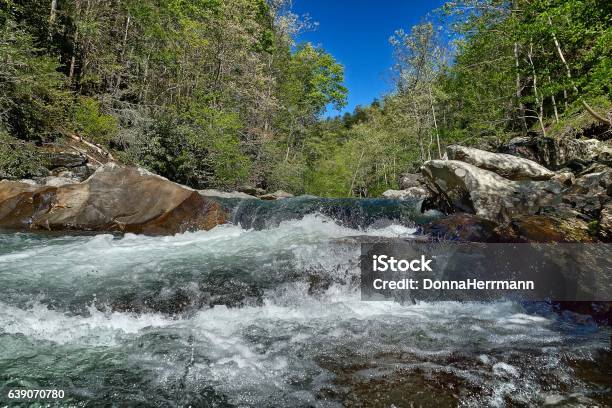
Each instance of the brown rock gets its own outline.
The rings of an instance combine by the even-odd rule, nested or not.
[[[172,182],[141,169],[110,163],[101,167],[86,182],[56,187],[37,187],[21,183],[7,182],[0,183],[0,228],[47,230],[119,231],[157,235],[165,235],[197,230],[207,230],[226,221],[226,211],[220,204],[201,195],[196,191]]]
[[[599,223],[599,234],[602,239],[607,242],[612,242],[612,203],[607,203],[601,211]]]
[[[443,218],[434,220],[423,226],[423,232],[434,238],[448,240],[453,240],[471,242],[504,242],[506,239],[501,232],[501,230],[497,223],[476,215],[464,213],[455,213]]]
[[[594,240],[587,222],[578,218],[572,217],[564,217],[560,215],[526,215],[512,220],[510,224],[520,242],[539,242],[543,243],[552,242],[593,242]]]

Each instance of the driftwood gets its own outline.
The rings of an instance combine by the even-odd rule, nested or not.
[[[69,134],[68,136],[72,139],[81,143],[96,151],[97,153],[111,161],[116,161],[113,157],[110,152],[108,152],[101,147],[93,143],[87,141],[81,137],[77,135]]]

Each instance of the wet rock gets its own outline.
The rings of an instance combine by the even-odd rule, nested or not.
[[[542,206],[560,204],[561,184],[555,181],[514,181],[506,179],[493,172],[479,168],[471,164],[454,160],[433,160],[425,163],[422,168],[422,172],[429,187],[439,198],[439,209],[449,212],[468,212],[496,222],[503,222],[521,214],[535,214]]]
[[[582,162],[587,163],[595,161],[604,162],[609,162],[612,157],[612,148],[608,142],[604,142],[594,139],[584,139],[541,137],[532,138],[530,137],[518,137],[511,140],[499,149],[500,153],[505,153],[535,161],[549,168],[557,169],[565,166],[573,162],[574,164]]]
[[[531,160],[506,154],[498,153],[492,153],[487,151],[456,145],[447,146],[447,152],[449,160],[459,160],[493,172],[508,179],[515,180],[548,180],[556,174],[535,162]]]
[[[403,190],[388,190],[381,195],[385,198],[392,199],[400,199],[415,198],[424,199],[430,197],[433,193],[424,187],[419,186],[417,187],[409,187]]]
[[[561,301],[554,304],[555,308],[571,319],[574,323],[583,324],[588,324],[590,320],[603,325],[608,325],[612,324],[612,302],[597,302],[575,301]]]
[[[259,196],[260,199],[265,200],[276,200],[295,197],[294,196],[294,195],[290,193],[286,192],[282,190],[277,190],[276,192],[262,195]]]
[[[210,200],[193,190],[141,169],[110,163],[101,167],[85,182],[56,187],[48,186],[37,186],[16,182],[0,182],[0,228],[7,228],[27,230],[69,230],[130,232],[157,235],[164,235],[211,228],[227,220],[226,210],[217,202]]]
[[[472,242],[503,242],[508,239],[503,235],[502,230],[498,224],[494,222],[476,215],[463,213],[455,213],[443,218],[432,221],[422,227],[422,232],[435,239]]]
[[[554,215],[529,215],[516,218],[511,221],[510,226],[514,231],[519,242],[539,242],[543,243],[558,242],[572,243],[585,242],[593,242],[594,238],[592,233],[592,229],[586,221],[578,218],[566,215],[556,214]]]

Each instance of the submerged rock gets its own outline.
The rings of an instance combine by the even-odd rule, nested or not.
[[[226,210],[217,202],[210,200],[193,190],[141,169],[110,163],[101,167],[85,182],[56,187],[50,186],[37,186],[16,182],[0,182],[0,228],[42,230],[61,230],[112,231],[162,235],[198,230],[207,230],[227,220]]]
[[[442,209],[451,212],[459,211],[475,214],[490,220],[500,222],[507,221],[515,216],[523,214],[534,214],[543,206],[554,205],[560,202],[561,184],[555,181],[514,181],[506,179],[491,171],[479,168],[471,164],[454,160],[433,160],[425,163],[422,168],[422,172],[430,188],[437,193]]]
[[[555,173],[542,166],[534,161],[523,158],[501,153],[493,153],[486,151],[457,145],[447,146],[447,152],[449,160],[459,160],[493,172],[499,175],[512,180],[547,180],[553,177]]]

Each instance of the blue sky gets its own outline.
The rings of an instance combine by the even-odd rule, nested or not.
[[[392,89],[390,78],[390,69],[393,63],[392,48],[387,40],[399,27],[407,30],[413,25],[420,22],[427,13],[443,4],[444,0],[419,1],[399,0],[293,0],[293,12],[299,15],[308,14],[312,20],[320,24],[315,31],[302,33],[297,40],[311,42],[316,45],[321,45],[345,66],[345,84],[349,91],[348,104],[341,113],[352,110],[358,105],[368,105],[371,101]],[[339,112],[330,108],[325,116],[336,116]]]

